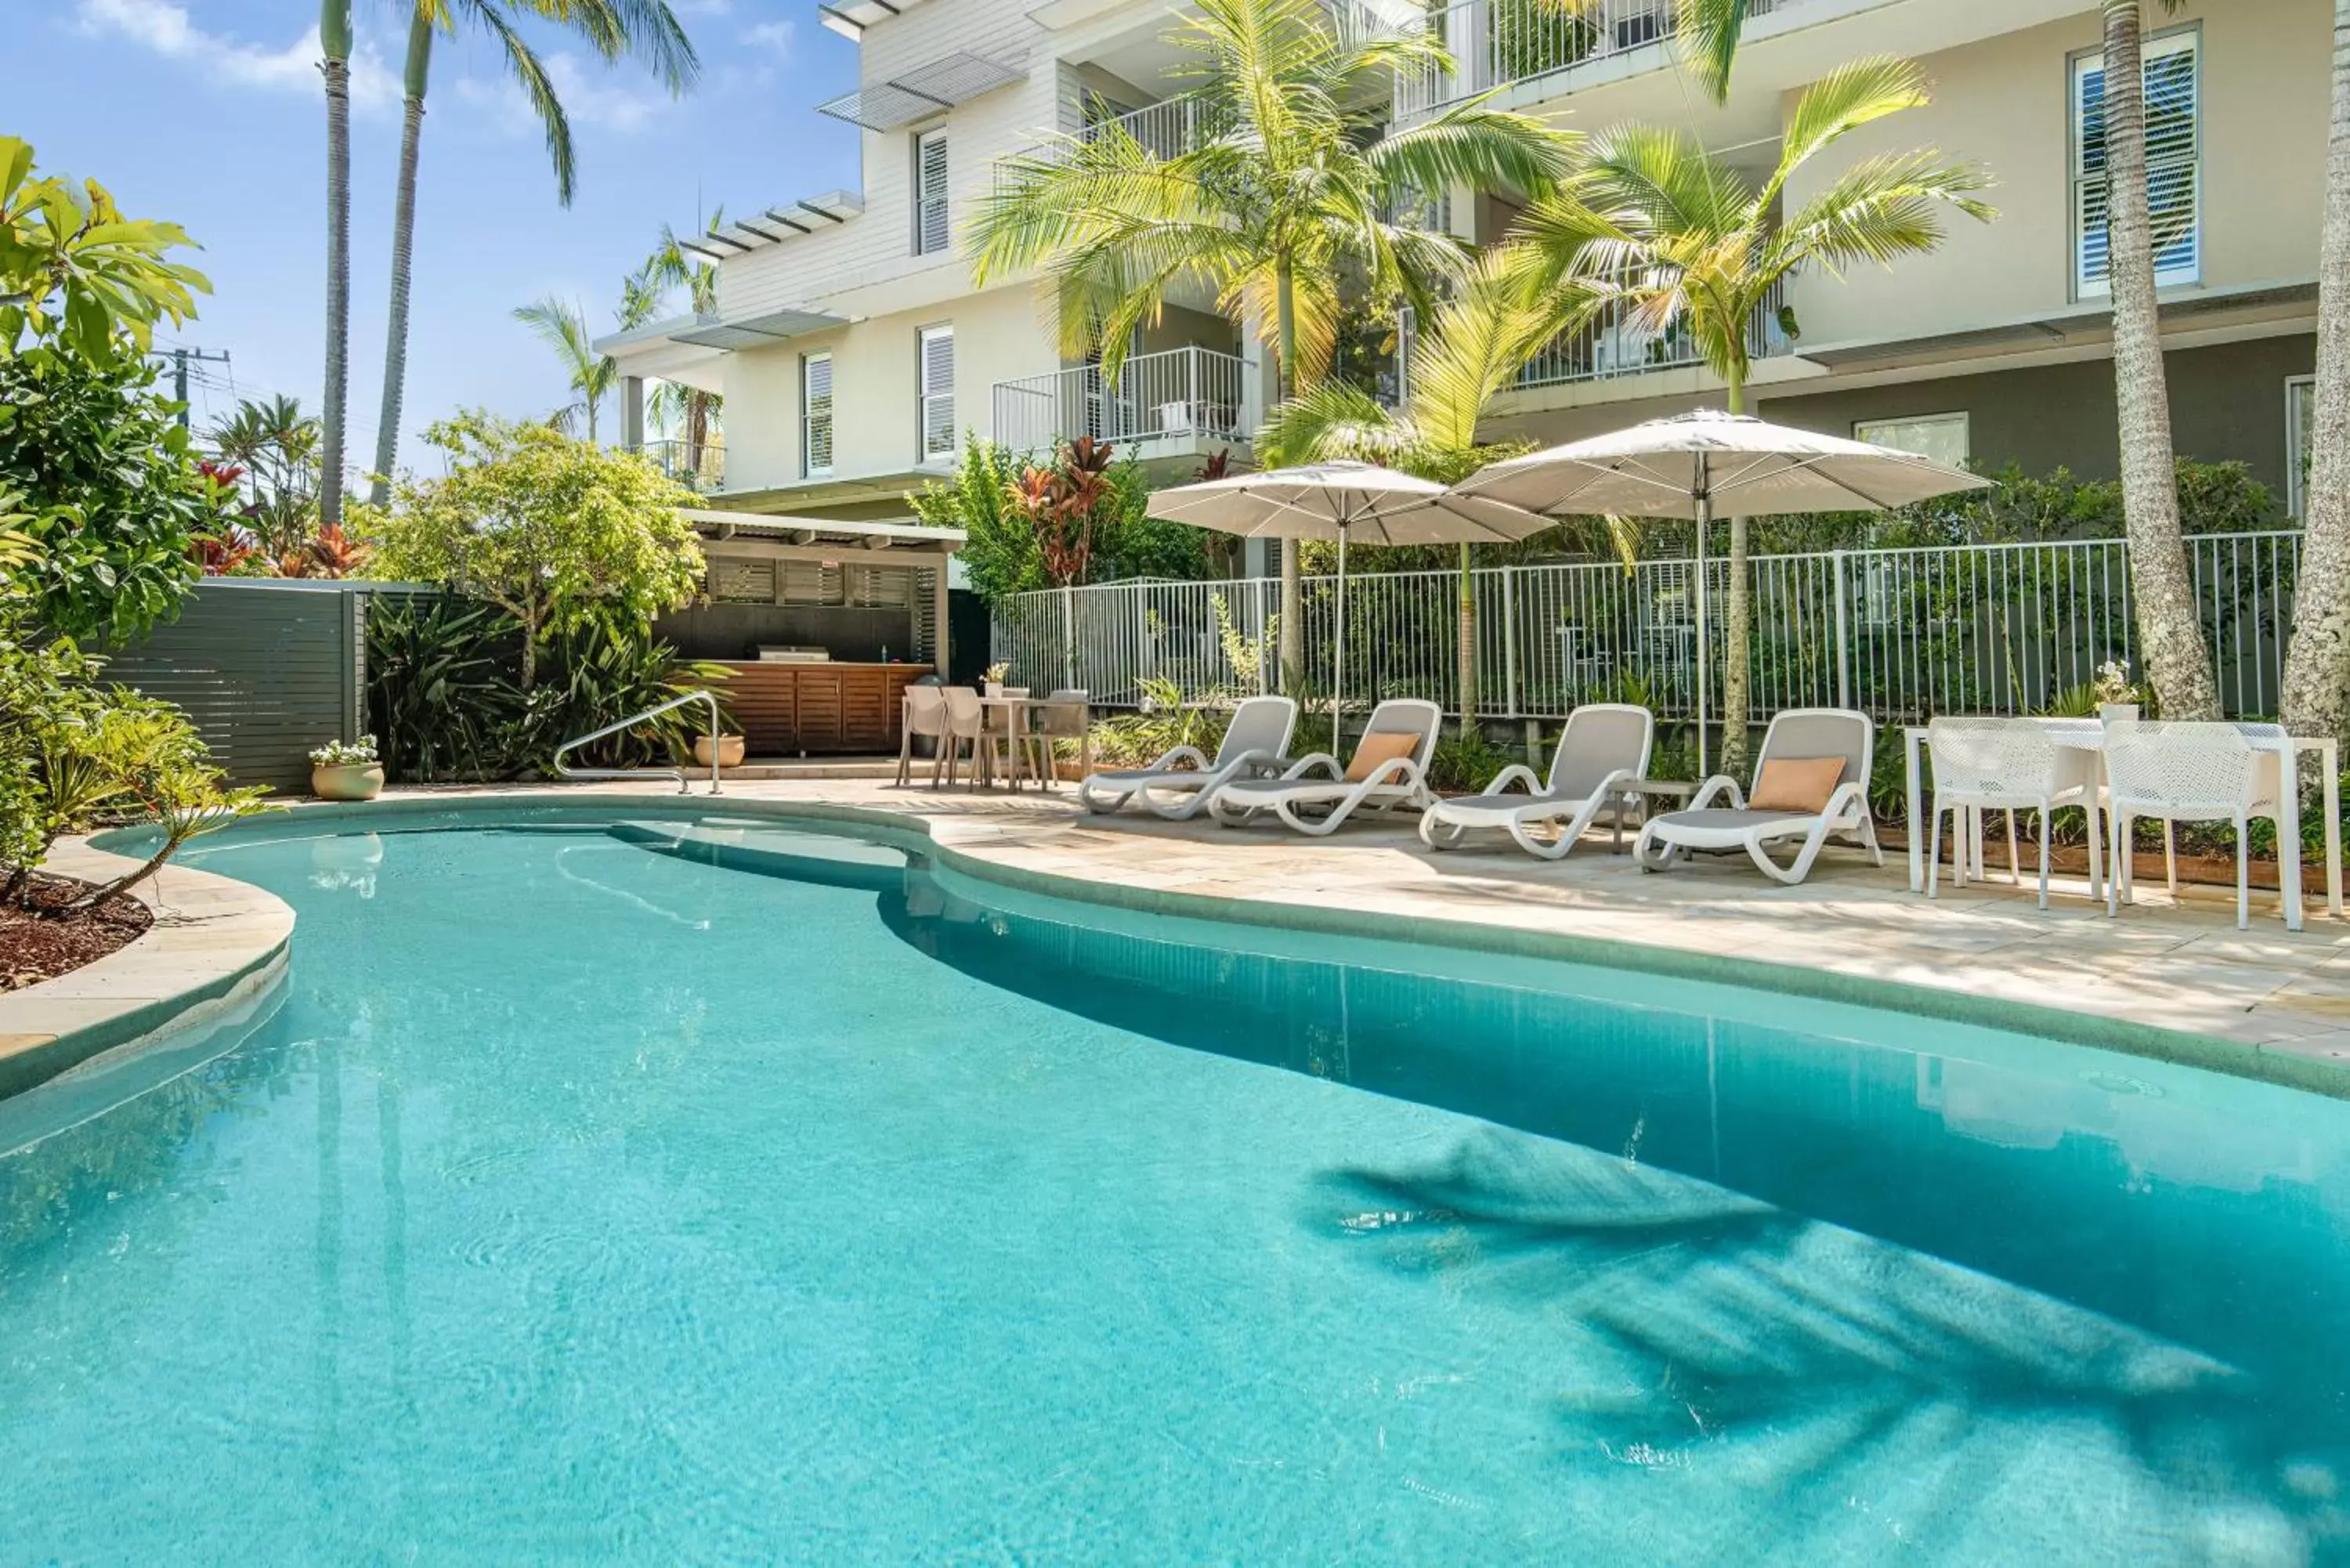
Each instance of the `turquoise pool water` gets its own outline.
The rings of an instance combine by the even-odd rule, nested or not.
[[[539,828],[225,841],[195,858],[286,897],[302,920],[284,1001],[218,1055],[108,1112],[69,1081],[1,1107],[0,1324],[0,1561],[11,1563],[2296,1563],[2350,1556],[2350,1106],[2285,1089],[1919,1019],[1606,971],[1141,919],[1010,895],[878,852],[750,829]]]

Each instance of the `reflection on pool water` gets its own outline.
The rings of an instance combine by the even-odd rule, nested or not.
[[[220,842],[196,858],[287,898],[301,921],[284,1001],[224,1053],[103,1114],[104,1073],[0,1106],[0,1442],[36,1461],[0,1498],[7,1562],[806,1561],[2289,1563],[2349,1557],[2350,1105],[2279,1087],[1890,1013],[1591,969],[1148,919],[1001,891],[879,847],[719,823],[296,837],[294,824]]]

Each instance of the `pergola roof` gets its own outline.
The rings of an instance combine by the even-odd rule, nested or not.
[[[768,245],[840,225],[862,214],[866,208],[860,194],[837,190],[766,208],[757,215],[712,228],[702,238],[680,241],[680,247],[719,263]]]
[[[1024,69],[967,52],[951,55],[907,71],[886,81],[871,84],[817,106],[818,112],[879,132],[893,130],[1023,79]]]

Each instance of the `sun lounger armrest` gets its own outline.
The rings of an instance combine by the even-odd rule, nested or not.
[[[1187,744],[1175,747],[1162,754],[1150,763],[1146,771],[1154,773],[1175,772],[1180,764],[1194,769],[1205,770],[1210,761],[1199,748]]]
[[[1823,815],[1831,821],[1836,821],[1854,812],[1862,816],[1867,816],[1871,811],[1864,784],[1856,782],[1839,784],[1826,804]]]
[[[1686,809],[1700,810],[1711,808],[1726,794],[1731,809],[1745,810],[1746,801],[1742,790],[1734,778],[1725,774],[1719,774],[1705,780]]]
[[[1485,788],[1481,794],[1491,796],[1505,794],[1513,784],[1522,784],[1529,795],[1542,794],[1542,782],[1533,769],[1523,764],[1513,764],[1501,772]]]
[[[1345,767],[1336,757],[1328,753],[1314,753],[1297,761],[1281,775],[1285,780],[1298,780],[1305,777],[1315,769],[1325,770],[1333,779],[1344,776]]]
[[[1264,750],[1253,750],[1241,753],[1226,765],[1236,778],[1267,777],[1279,775],[1288,764],[1288,759],[1276,753]]]

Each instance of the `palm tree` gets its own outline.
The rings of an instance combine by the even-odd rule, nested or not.
[[[697,317],[713,314],[718,306],[718,268],[707,261],[690,261],[672,228],[664,223],[660,243],[630,282],[650,290],[654,299],[674,287],[687,292],[690,307]],[[705,447],[723,406],[721,396],[694,387],[663,381],[652,392],[650,410],[664,427],[673,421],[684,429],[686,472],[699,476]],[[723,207],[711,215],[710,227],[718,227],[723,223]]]
[[[614,360],[595,351],[584,310],[578,303],[546,295],[534,304],[514,309],[513,317],[525,325],[556,353],[569,376],[568,388],[579,395],[579,400],[558,410],[552,421],[557,429],[569,431],[584,411],[587,440],[592,444],[598,440],[598,406],[610,389],[618,370]]]
[[[2133,594],[2145,666],[2167,717],[2217,720],[2220,711],[2211,658],[2202,630],[2182,536],[2164,354],[2160,338],[2155,260],[2158,244],[2149,210],[2145,121],[2142,0],[2104,0],[2102,125],[2107,203],[2109,272],[2122,483]]]
[[[1849,132],[1930,99],[1924,76],[1912,62],[1880,56],[1847,63],[1806,88],[1787,119],[1777,168],[1758,185],[1681,130],[1624,125],[1593,137],[1575,173],[1531,204],[1499,252],[1526,302],[1550,301],[1559,331],[1581,331],[1604,315],[1659,336],[1685,331],[1725,386],[1731,412],[1742,412],[1752,358],[1780,286],[1799,268],[1814,265],[1832,274],[1862,261],[1884,265],[1938,247],[1944,208],[1988,222],[1995,213],[1974,194],[1989,183],[1983,172],[1928,150],[1863,156],[1792,213],[1784,211],[1786,188],[1795,172]],[[1735,772],[1744,762],[1751,618],[1747,522],[1731,518],[1723,707],[1723,767]],[[1797,333],[1793,310],[1782,306],[1775,325],[1791,337]]]
[[[351,0],[321,0],[319,25],[328,114],[328,270],[325,382],[322,399],[320,515],[324,524],[339,524],[341,516],[348,375],[349,303],[349,60],[353,41]]]
[[[2303,558],[2295,597],[2295,628],[2284,673],[2281,709],[2283,722],[2296,733],[2342,735],[2350,725],[2350,0],[2335,0],[2333,92],[2328,149],[2326,201],[2321,246],[2317,368],[2312,462],[2304,493]]]
[[[1326,380],[1272,410],[1255,442],[1256,456],[1267,468],[1345,458],[1373,462],[1442,483],[1458,483],[1485,466],[1526,450],[1523,444],[1480,445],[1476,433],[1491,400],[1512,383],[1520,369],[1544,341],[1551,320],[1546,310],[1527,304],[1491,275],[1482,275],[1446,306],[1411,352],[1406,403],[1392,410],[1350,382]],[[1475,725],[1477,625],[1471,545],[1459,545],[1458,679],[1464,738]]]
[[[1212,288],[1224,312],[1250,319],[1275,353],[1281,398],[1321,379],[1339,339],[1342,276],[1356,278],[1374,312],[1401,297],[1430,316],[1436,293],[1465,278],[1473,264],[1464,244],[1396,217],[1459,183],[1481,190],[1540,188],[1565,173],[1570,140],[1542,122],[1469,102],[1394,134],[1378,133],[1395,71],[1450,65],[1441,45],[1423,26],[1335,29],[1322,0],[1200,0],[1200,14],[1170,36],[1192,57],[1191,146],[1163,158],[1114,123],[1088,139],[1062,138],[1038,156],[1008,161],[971,227],[978,283],[1042,266],[1056,285],[1063,352],[1074,359],[1099,348],[1104,376],[1115,381],[1137,327],[1158,318],[1171,292]],[[1299,580],[1294,551],[1284,551],[1281,629],[1283,678],[1293,690],[1301,682]]]
[[[567,114],[541,61],[504,14],[518,13],[561,25],[586,38],[609,64],[632,52],[644,57],[673,94],[681,94],[698,76],[699,64],[689,39],[665,0],[412,0],[404,74],[404,118],[397,186],[385,370],[370,500],[383,505],[396,458],[404,390],[418,163],[432,56],[437,34],[455,35],[462,22],[490,36],[543,126],[561,204],[569,206],[576,189],[575,155]]]

